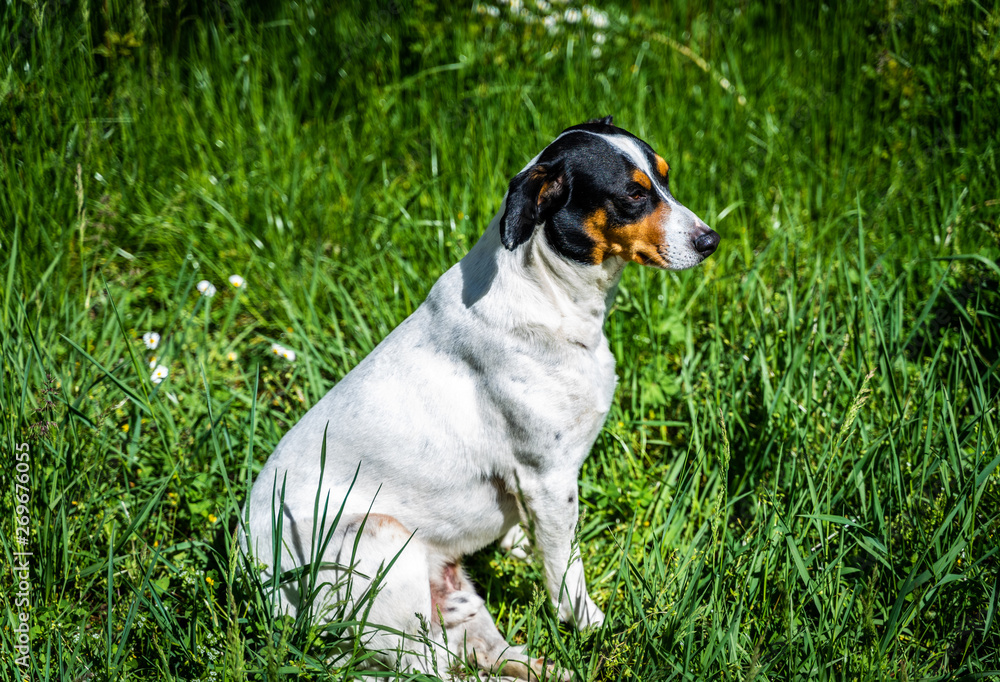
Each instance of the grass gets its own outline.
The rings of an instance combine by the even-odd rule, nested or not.
[[[3,660],[17,659],[19,613],[30,618],[29,659],[0,670],[1,679],[340,679],[354,676],[367,653],[351,645],[344,620],[324,626],[270,616],[266,588],[245,576],[231,538],[249,483],[285,430],[419,304],[437,275],[464,254],[496,210],[510,177],[564,127],[608,112],[670,160],[675,194],[724,236],[719,251],[697,270],[674,274],[629,267],[606,328],[621,379],[611,415],[582,471],[579,539],[593,594],[609,616],[604,628],[580,634],[559,624],[542,594],[539,570],[488,547],[467,561],[504,634],[573,668],[582,679],[981,679],[998,672],[1000,644],[1000,378],[1000,135],[1000,8],[976,2],[797,4],[682,1],[662,9],[606,6],[610,25],[597,31],[591,14],[552,33],[508,9],[450,9],[419,0],[333,9],[320,2],[187,5],[116,0],[100,3],[9,3],[0,22],[0,436],[2,553],[15,566],[19,528],[29,528],[28,610],[18,602],[22,572],[0,574]],[[154,385],[148,364],[153,354],[170,376]],[[294,362],[271,353],[273,342],[296,351]],[[220,290],[207,299],[194,286],[205,278]],[[140,338],[151,329],[163,336],[154,352]],[[246,278],[245,290],[225,283],[231,273]]]

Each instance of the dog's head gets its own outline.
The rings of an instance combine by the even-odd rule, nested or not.
[[[714,252],[720,239],[719,235],[673,197],[668,186],[669,165],[648,144],[626,131],[612,125],[612,116],[568,128],[510,182],[505,211],[500,220],[500,234],[506,249],[513,250],[529,239],[536,226],[543,224],[549,246],[566,257],[581,264],[597,265],[612,257],[673,270],[681,270],[698,264]]]

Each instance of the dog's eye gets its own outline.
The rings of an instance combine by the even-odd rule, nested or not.
[[[630,192],[627,196],[628,199],[633,202],[638,202],[642,201],[646,199],[646,193],[638,190]]]

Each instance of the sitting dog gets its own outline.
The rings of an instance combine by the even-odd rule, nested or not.
[[[365,647],[391,667],[444,672],[454,656],[490,672],[528,679],[549,674],[544,663],[507,644],[460,565],[463,556],[481,549],[521,525],[531,529],[535,553],[542,561],[548,593],[561,618],[582,627],[599,625],[605,616],[587,592],[582,561],[571,549],[578,513],[578,474],[610,408],[616,383],[614,361],[602,328],[624,268],[630,261],[672,271],[693,267],[714,252],[721,237],[674,198],[668,187],[668,164],[640,139],[613,124],[610,116],[566,129],[511,180],[503,205],[473,249],[435,283],[423,304],[394,330],[284,436],[258,476],[245,510],[248,536],[242,539],[269,575],[318,562],[313,607],[364,603],[366,626],[360,634]],[[285,583],[278,597],[283,610],[293,613],[305,597],[295,583]]]

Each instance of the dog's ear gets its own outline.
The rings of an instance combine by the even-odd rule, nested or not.
[[[510,183],[504,212],[499,225],[502,243],[509,250],[513,250],[529,238],[535,226],[545,220],[561,207],[568,192],[568,183],[560,162],[536,164],[514,177]]]

